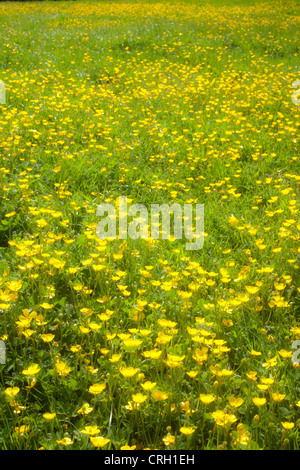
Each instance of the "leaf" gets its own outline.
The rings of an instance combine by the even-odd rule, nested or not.
[[[78,390],[79,388],[78,383],[74,378],[70,378],[67,382],[66,380],[66,387],[72,390]]]
[[[63,298],[55,302],[55,305],[59,305],[63,307],[64,307],[65,304],[67,299],[68,298],[64,297]]]

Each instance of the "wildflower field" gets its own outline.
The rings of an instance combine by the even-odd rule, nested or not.
[[[5,357],[0,366],[0,450],[72,449],[136,450],[299,449],[300,430],[299,145],[300,105],[299,87],[300,3],[296,0],[261,1],[239,0],[84,0],[80,1],[0,2],[0,80],[5,83],[6,100],[0,107],[0,338]],[[185,239],[100,239],[95,231],[100,218],[95,213],[100,203],[118,204],[119,196],[126,196],[132,204],[204,204],[204,246],[199,250],[187,251]]]

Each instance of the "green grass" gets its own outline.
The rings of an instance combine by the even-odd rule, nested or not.
[[[299,78],[299,1],[234,1],[92,1],[0,2],[1,33],[0,78],[6,85],[6,105],[0,105],[0,337],[6,344],[6,363],[0,366],[0,449],[93,449],[97,443],[81,432],[87,426],[99,426],[98,434],[110,440],[103,449],[119,449],[126,445],[154,449],[299,449],[299,368],[292,362],[293,342],[299,338],[299,107],[292,102],[292,83]],[[96,236],[97,206],[102,202],[115,203],[120,195],[149,208],[153,203],[205,204],[205,241],[201,251],[186,251],[185,240],[112,240],[102,244]],[[90,385],[105,382],[105,389],[97,396],[89,391]],[[139,371],[129,379],[120,373],[122,365]],[[39,364],[40,371],[31,377],[23,373],[32,364]],[[146,397],[136,410],[131,403],[138,392]],[[143,342],[133,346],[126,345],[124,333]],[[199,399],[200,394],[213,395],[213,401],[206,405]],[[157,360],[143,354],[154,349],[162,352]],[[244,401],[236,409],[228,399],[233,396]],[[86,402],[93,409],[89,414],[78,412]],[[256,397],[266,398],[266,403],[258,407],[252,400]],[[152,391],[142,388],[146,380],[156,384]],[[231,375],[217,375],[218,365]],[[52,421],[43,416],[48,411],[56,414]],[[187,438],[184,426],[195,430]],[[114,354],[121,355],[118,362],[110,362]],[[165,393],[160,401],[153,390]],[[262,382],[268,377],[274,380],[270,385]],[[163,326],[162,318],[174,323]],[[276,402],[276,392],[285,397]],[[55,335],[50,343],[45,334]],[[19,392],[12,398],[12,388]]]

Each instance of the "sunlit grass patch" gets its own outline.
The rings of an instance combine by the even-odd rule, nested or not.
[[[299,79],[299,6],[297,2],[195,1],[96,2],[1,2],[0,79],[6,84],[6,103],[0,106],[0,168],[1,190],[0,221],[0,339],[5,345],[6,364],[0,364],[0,449],[240,449],[299,449],[299,371],[297,345],[300,338],[299,313],[299,106],[292,101],[293,83]],[[150,210],[151,204],[205,204],[204,247],[197,251],[186,251],[184,240],[99,239],[96,233],[98,204],[108,203],[116,206],[119,196],[126,196],[133,203],[143,204]]]

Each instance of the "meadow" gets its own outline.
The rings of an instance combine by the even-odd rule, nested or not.
[[[299,80],[300,4],[297,0],[260,1],[240,0],[83,0],[73,1],[0,2],[0,79],[6,84],[6,102],[0,106],[0,339],[5,346],[5,360],[0,366],[0,450],[114,450],[171,449],[214,450],[299,449],[300,428],[299,145],[300,108],[293,82]],[[98,204],[117,204],[119,195],[139,204],[205,204],[204,244],[201,250],[187,251],[183,239],[101,239],[96,235]]]

